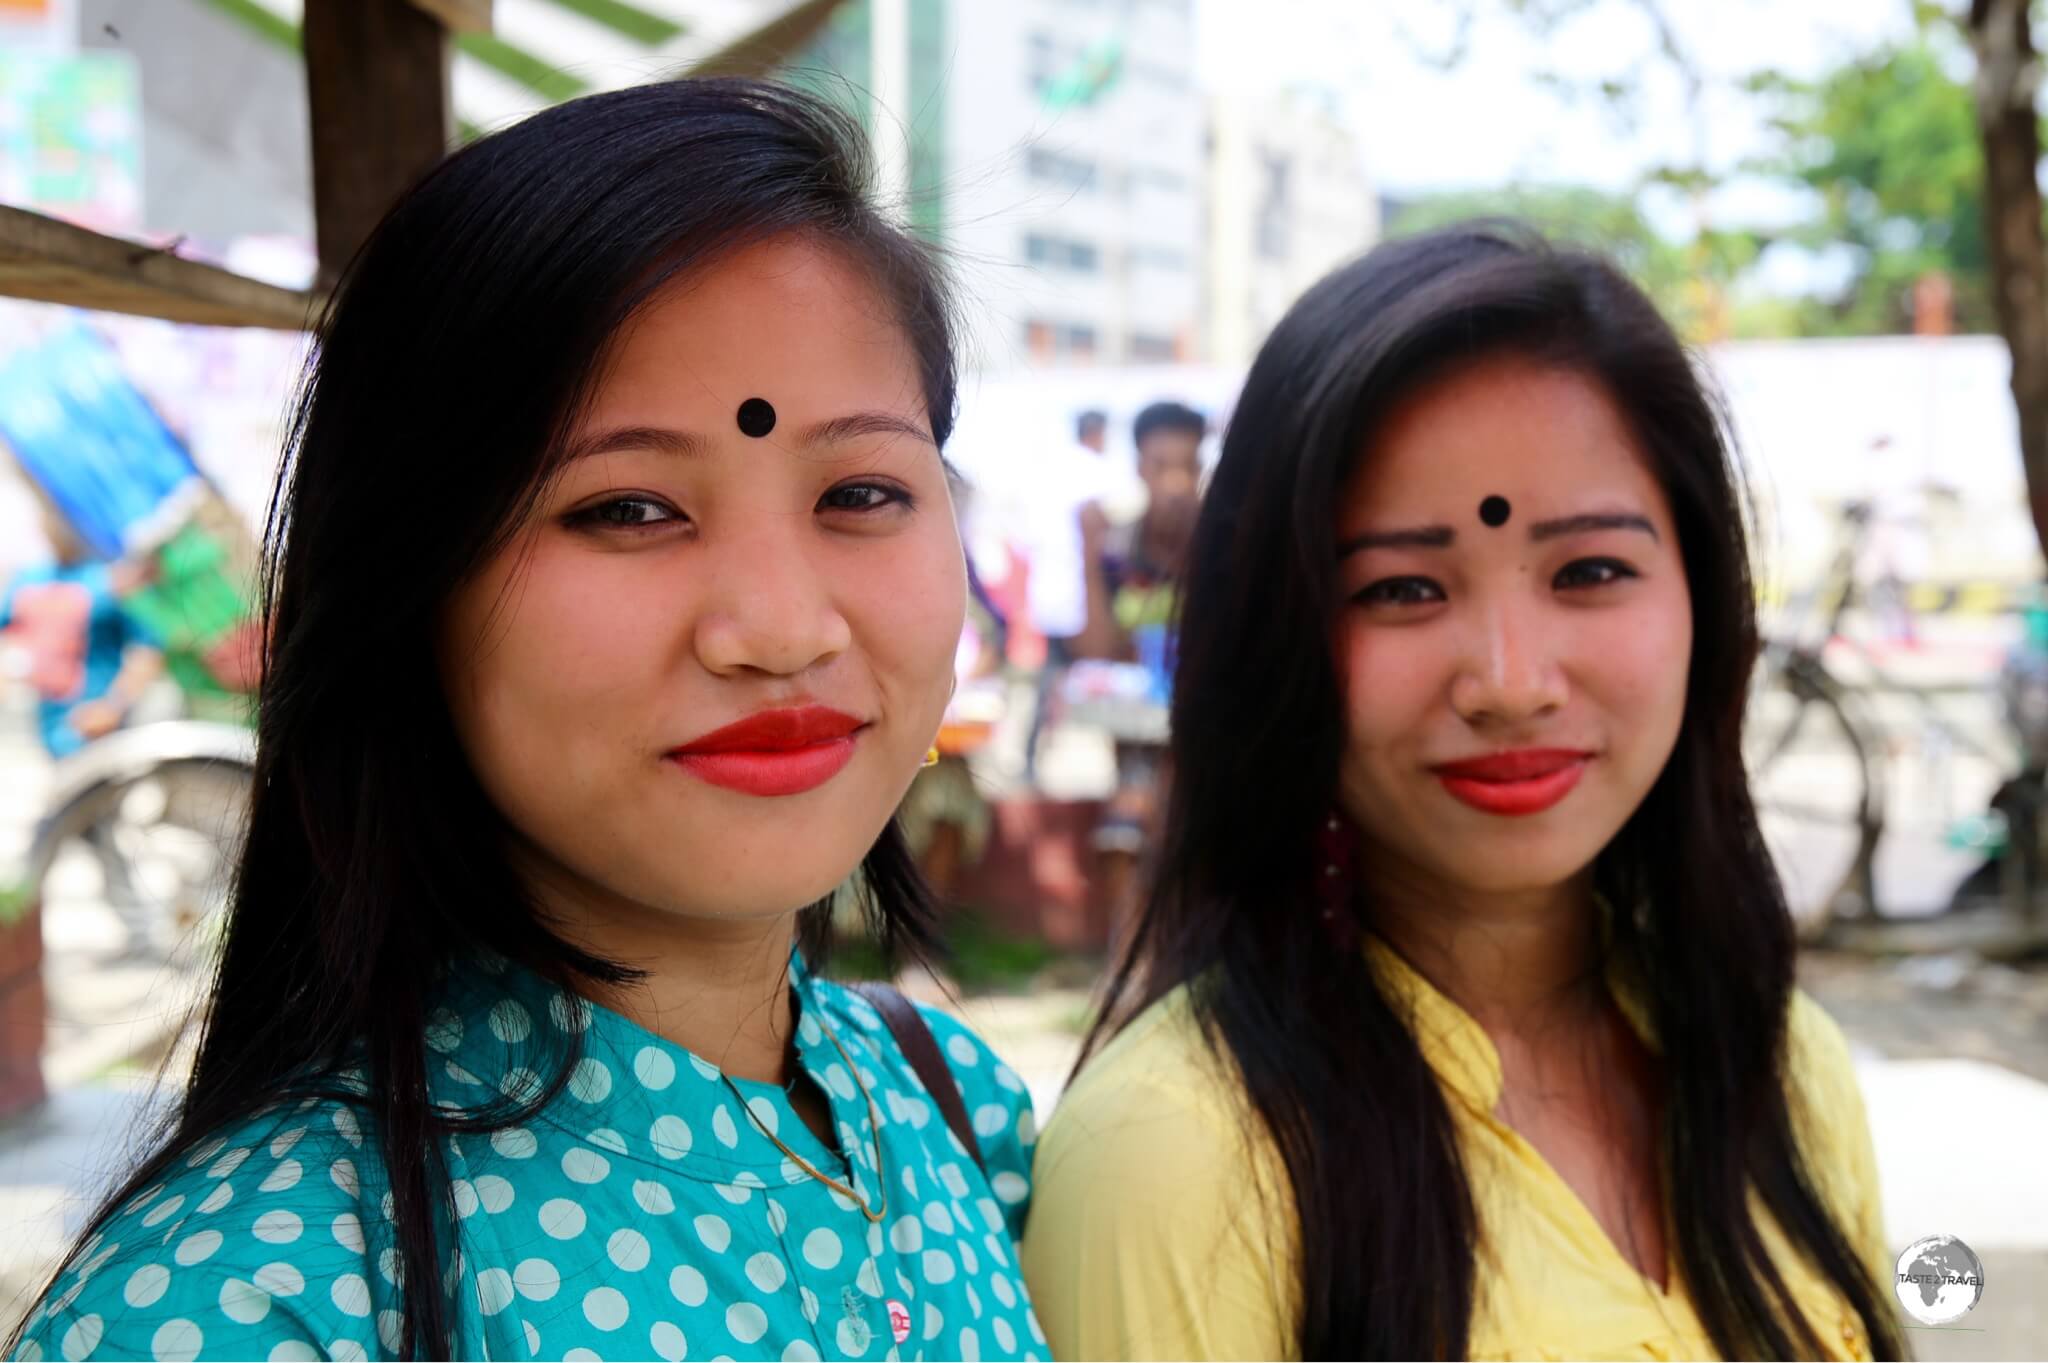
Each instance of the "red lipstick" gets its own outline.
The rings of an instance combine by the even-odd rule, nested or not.
[[[829,707],[814,705],[763,711],[699,737],[666,755],[691,775],[714,785],[762,797],[793,795],[816,788],[835,776],[851,758],[862,721]]]
[[[1593,755],[1581,750],[1523,749],[1441,764],[1431,769],[1452,796],[1481,812],[1508,817],[1528,816],[1548,810],[1562,801],[1577,785]]]

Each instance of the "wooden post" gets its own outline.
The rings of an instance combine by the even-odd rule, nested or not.
[[[270,327],[295,330],[307,327],[318,306],[317,296],[269,285],[141,243],[114,238],[32,212],[0,204],[0,295],[205,325]]]
[[[320,287],[330,286],[398,197],[446,153],[453,131],[448,37],[441,22],[409,0],[305,0],[302,27],[312,139],[313,190]]]
[[[2011,357],[2010,387],[2015,404],[2023,468],[2037,537],[2048,546],[2048,238],[2043,231],[2043,200],[2038,177],[2042,149],[2036,101],[2041,75],[2027,0],[1972,0],[1967,18],[1968,34],[1976,57],[1975,112],[1984,155],[1987,244],[1991,263],[1995,312]]]
[[[493,0],[409,0],[414,6],[425,11],[439,19],[452,32],[491,32]]]

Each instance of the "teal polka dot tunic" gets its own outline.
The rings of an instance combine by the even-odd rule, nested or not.
[[[516,967],[492,964],[455,971],[430,1027],[431,1099],[473,1109],[499,1096],[535,1095],[572,1039],[582,1047],[565,1089],[522,1126],[446,1139],[451,1204],[438,1243],[458,1359],[1030,1359],[1047,1353],[1018,1268],[1015,1245],[1027,1210],[1034,1117],[1024,1084],[971,1033],[940,1013],[925,1011],[966,1102],[987,1173],[959,1145],[880,1018],[862,999],[806,973],[799,958],[792,971],[801,1013],[795,1046],[803,1069],[828,1098],[841,1156],[818,1141],[777,1086],[736,1080],[744,1107],[713,1064]],[[396,1356],[405,1324],[387,1184],[363,1108],[327,1099],[283,1105],[199,1145],[169,1176],[120,1207],[29,1318],[20,1359],[364,1359]],[[766,1132],[885,1212],[879,1221],[786,1158]],[[863,1085],[879,1110],[880,1165]]]

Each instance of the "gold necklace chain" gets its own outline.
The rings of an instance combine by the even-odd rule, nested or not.
[[[880,1191],[880,1204],[872,1209],[855,1187],[826,1175],[783,1142],[752,1108],[729,1074],[721,1070],[721,1077],[751,1121],[788,1160],[810,1176],[854,1201],[868,1222],[879,1224],[885,1219],[887,1208],[887,1180],[882,1176],[881,1165],[880,1114],[873,1097],[859,1070],[829,1024],[820,1017],[819,1025],[845,1063],[868,1106],[874,1153],[874,1167]]]

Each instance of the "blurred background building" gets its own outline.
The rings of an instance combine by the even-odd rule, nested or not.
[[[1368,248],[1379,237],[1380,207],[1357,140],[1337,115],[1327,94],[1297,88],[1275,94],[1220,93],[1209,98],[1206,212],[1207,233],[1203,307],[1207,358],[1221,364],[1246,365],[1267,333],[1304,289],[1337,263]]]
[[[1204,159],[1203,102],[1196,83],[1192,5],[1185,0],[1155,0],[1123,7],[1080,7],[1067,0],[1026,0],[1004,6],[953,0],[950,11],[958,17],[957,70],[973,76],[961,84],[947,121],[953,149],[944,241],[958,255],[980,312],[973,358],[986,369],[1053,363],[1161,364],[1198,358]]]
[[[972,308],[969,366],[991,371],[1060,364],[1135,365],[1244,360],[1299,287],[1375,239],[1379,208],[1358,147],[1326,105],[1301,92],[1263,100],[1207,97],[1198,80],[1193,0],[1084,4],[1069,0],[882,0],[882,23],[901,45],[901,90],[878,115],[876,0],[848,0],[789,62],[790,74],[848,102],[884,137],[908,143],[907,176],[898,187],[908,218],[948,249]],[[60,69],[72,102],[111,124],[118,165],[99,172],[103,210],[82,216],[107,229],[184,234],[261,277],[297,284],[310,277],[312,232],[306,99],[299,50],[300,0],[49,0],[23,67]],[[495,0],[492,32],[457,38],[452,91],[463,137],[506,124],[556,100],[671,74],[790,7],[779,0]],[[9,196],[14,203],[51,203],[45,189]]]

